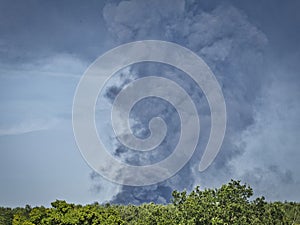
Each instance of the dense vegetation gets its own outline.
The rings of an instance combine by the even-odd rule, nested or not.
[[[52,208],[26,206],[25,208],[0,208],[0,225],[12,224],[15,225],[82,225],[115,224],[180,224],[184,225],[197,224],[201,225],[232,224],[242,225],[245,224],[300,224],[300,203],[284,202],[286,203],[278,202],[267,203],[263,197],[253,200],[249,200],[253,193],[252,189],[249,186],[243,185],[238,181],[232,181],[217,189],[211,189],[201,190],[197,186],[191,193],[174,191],[173,194],[172,204],[162,205],[151,203],[138,206],[132,205],[109,205],[111,204],[100,205],[96,203],[84,206],[71,204],[61,200],[57,200],[51,204]]]

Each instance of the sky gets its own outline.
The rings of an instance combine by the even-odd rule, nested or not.
[[[134,203],[149,202],[168,203],[172,189],[189,190],[198,184],[203,188],[217,187],[233,178],[249,183],[257,196],[263,195],[269,200],[300,201],[300,150],[300,76],[300,44],[300,2],[296,0],[281,1],[277,0],[249,1],[228,0],[222,1],[167,0],[93,1],[19,1],[0,0],[0,206],[48,205],[56,199],[63,199],[69,202],[84,204],[95,202]],[[159,161],[172,151],[179,133],[178,116],[175,109],[167,103],[154,98],[137,104],[131,115],[135,122],[132,129],[137,136],[144,137],[148,136],[147,121],[155,115],[163,116],[169,128],[164,145],[158,147],[158,151],[145,154],[138,154],[120,145],[114,136],[108,124],[112,102],[125,84],[135,79],[155,73],[170,78],[170,74],[177,73],[175,81],[185,88],[194,101],[201,118],[201,137],[195,154],[182,170],[172,178],[158,184],[144,187],[121,186],[104,179],[90,168],[77,148],[72,126],[72,106],[76,87],[82,75],[95,59],[113,47],[133,41],[148,39],[170,41],[188,48],[200,56],[211,68],[222,88],[227,108],[227,129],[221,150],[212,165],[204,172],[198,172],[197,166],[209,133],[210,123],[209,108],[202,92],[193,86],[193,82],[173,68],[153,63],[138,64],[123,69],[113,76],[97,101],[96,121],[99,134],[104,136],[112,154],[125,162],[138,165]]]

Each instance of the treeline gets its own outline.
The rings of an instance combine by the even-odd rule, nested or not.
[[[121,224],[152,225],[156,224],[197,225],[213,225],[222,224],[235,225],[253,224],[257,225],[261,224],[265,225],[270,224],[286,224],[293,225],[300,224],[300,203],[284,202],[275,202],[269,203],[262,197],[250,201],[250,197],[254,194],[252,188],[237,181],[232,181],[217,189],[209,189],[201,190],[197,186],[191,193],[174,191],[173,196],[172,203],[167,205],[161,205],[152,203],[144,204],[139,206],[131,205],[112,205],[108,204],[102,205],[96,203],[84,206],[67,203],[61,200],[57,200],[51,203],[52,208],[26,206],[25,208],[0,208],[0,225],[78,225]]]

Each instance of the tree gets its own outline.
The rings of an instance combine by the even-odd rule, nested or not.
[[[31,208],[28,204],[25,208],[0,208],[0,225],[6,225],[10,224],[17,225],[94,225],[110,224],[119,225],[127,224],[138,225],[146,225],[150,224],[165,225],[173,224],[184,225],[242,225],[249,224],[256,225],[265,224],[279,225],[291,224],[295,225],[300,224],[300,204],[289,202],[266,202],[264,197],[257,198],[253,200],[249,200],[253,194],[253,190],[247,185],[243,184],[239,181],[231,180],[228,184],[224,184],[220,188],[214,189],[207,189],[201,190],[199,186],[189,193],[185,191],[179,192],[174,190],[172,204],[164,205],[150,203],[137,206],[133,205],[128,205],[94,204],[82,206],[68,203],[63,200],[57,200],[51,203],[52,208],[38,207]]]

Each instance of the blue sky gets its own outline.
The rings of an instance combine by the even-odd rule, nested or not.
[[[300,127],[300,79],[299,75],[300,41],[300,2],[295,0],[283,1],[194,1],[190,0],[162,1],[33,1],[11,1],[1,0],[0,6],[0,205],[6,206],[39,205],[47,205],[56,198],[78,203],[102,202],[112,199],[116,202],[131,202],[148,201],[146,194],[151,195],[153,201],[164,202],[168,191],[173,188],[182,189],[198,184],[205,187],[214,187],[226,182],[231,178],[239,179],[250,184],[258,195],[264,194],[269,200],[289,200],[300,201],[299,191],[300,187],[299,145]],[[111,48],[131,40],[156,39],[175,42],[191,49],[203,58],[215,74],[222,87],[228,110],[228,128],[222,149],[215,162],[205,173],[199,174],[195,169],[197,155],[179,174],[162,184],[141,188],[123,187],[109,182],[93,173],[81,156],[74,139],[71,122],[73,97],[80,78],[89,65],[99,56]],[[112,80],[107,92],[102,96],[108,100],[113,99],[114,87],[118,89],[124,84],[127,75],[129,79],[136,76],[137,72],[153,72],[160,68],[149,66],[139,66],[124,71],[120,80]],[[136,156],[132,156],[121,147],[115,146],[114,151],[131,161],[141,160]],[[147,113],[137,107],[133,114]],[[181,83],[189,88],[188,81]]]

